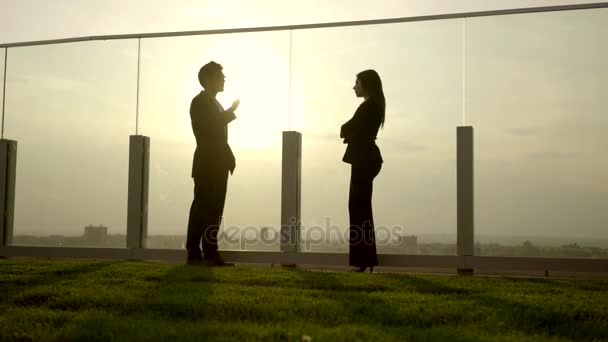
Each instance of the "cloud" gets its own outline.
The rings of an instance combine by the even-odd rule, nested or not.
[[[381,150],[396,151],[401,153],[406,152],[415,152],[424,151],[428,149],[428,147],[424,145],[413,143],[408,141],[395,139],[386,138],[378,137],[380,138],[376,141]],[[312,133],[308,134],[303,138],[307,138],[308,142],[334,142],[338,146],[342,146],[342,139],[340,139],[338,134],[332,134],[325,132],[321,132],[317,133]]]
[[[556,160],[573,159],[578,158],[583,154],[580,152],[573,152],[555,151],[545,150],[547,151],[542,151],[531,153],[526,156],[526,159],[531,161],[550,160]]]
[[[87,89],[88,85],[87,83],[77,80],[57,76],[48,74],[46,75],[24,75],[14,76],[7,80],[7,84],[14,83],[26,85],[32,87],[33,91],[36,87],[59,91],[64,91],[69,92],[78,90],[83,92]]]
[[[334,141],[337,143],[341,143],[342,139],[341,140],[338,133],[336,133],[332,134],[328,132],[321,132],[315,133],[317,132],[313,133],[310,133],[305,136],[311,140]]]
[[[406,141],[402,140],[392,139],[383,139],[378,142],[381,148],[386,148],[387,150],[403,152],[418,152],[427,150],[428,148],[427,146]]]
[[[527,127],[509,128],[505,130],[507,134],[519,136],[534,136],[538,135],[541,131],[541,128],[536,126],[531,126]]]

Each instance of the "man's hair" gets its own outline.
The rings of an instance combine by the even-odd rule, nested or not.
[[[207,82],[211,76],[212,76],[216,73],[222,70],[223,68],[221,65],[213,61],[210,62],[206,64],[199,70],[198,77],[199,82],[203,88],[206,88]]]

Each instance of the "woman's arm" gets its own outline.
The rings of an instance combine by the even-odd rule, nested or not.
[[[341,138],[345,139],[345,144],[354,137],[360,134],[367,127],[372,124],[371,120],[373,117],[371,112],[372,108],[370,101],[365,101],[358,107],[355,113],[351,119],[342,125],[340,135]]]

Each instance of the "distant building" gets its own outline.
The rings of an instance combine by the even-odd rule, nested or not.
[[[97,226],[89,225],[84,228],[83,241],[86,245],[97,246],[105,244],[108,236],[107,232],[108,228],[102,225]]]
[[[418,252],[417,237],[416,235],[411,235],[409,236],[399,236],[398,241],[400,248],[407,254],[417,254]]]

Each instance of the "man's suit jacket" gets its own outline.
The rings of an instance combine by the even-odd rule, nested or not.
[[[230,111],[225,111],[221,105],[214,98],[204,91],[202,91],[191,101],[190,114],[192,127],[196,140],[197,146],[194,154],[192,172],[192,177],[196,178],[205,174],[205,170],[212,168],[219,170],[228,170],[232,173],[235,168],[235,158],[231,149],[228,143],[227,128],[228,123],[236,118],[234,112]]]

